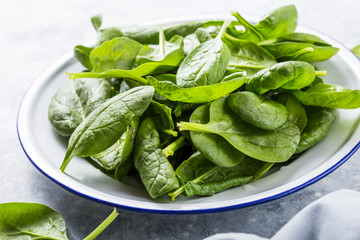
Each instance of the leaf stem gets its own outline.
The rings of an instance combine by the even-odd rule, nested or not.
[[[315,76],[326,76],[327,75],[327,71],[326,70],[322,70],[320,71],[315,71]]]
[[[100,224],[97,228],[86,237],[85,236],[84,240],[92,240],[96,238],[101,232],[103,232],[106,227],[113,222],[118,215],[118,214],[115,208],[114,208],[113,212]]]
[[[182,136],[180,137],[165,148],[164,147],[163,152],[164,156],[168,157],[169,156],[173,156],[175,151],[184,146],[186,142],[185,143],[185,138],[186,137]]]
[[[217,36],[217,38],[220,38],[221,39],[223,34],[224,34],[227,27],[229,23],[228,21],[224,21],[224,22]]]
[[[165,37],[163,29],[160,26],[159,33],[159,50],[161,55],[161,59],[163,59],[165,56],[165,51],[164,47],[165,43]]]
[[[202,124],[187,122],[180,122],[176,124],[178,125],[177,126],[179,130],[179,131],[183,131],[188,130],[192,131],[209,132],[207,124]]]
[[[219,168],[219,166],[216,166],[214,167],[208,171],[191,181],[191,182],[195,183],[199,183],[200,182],[208,175]],[[171,198],[172,201],[175,201],[175,198],[183,192],[184,192],[186,184],[184,184],[184,185],[177,189],[173,192],[168,194]]]
[[[174,137],[177,137],[178,136],[178,132],[173,130],[167,129],[162,129],[158,131],[169,135],[170,135]]]

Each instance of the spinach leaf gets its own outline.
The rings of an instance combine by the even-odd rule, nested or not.
[[[109,82],[103,79],[77,79],[74,81],[68,79],[57,91],[51,100],[48,110],[48,119],[56,131],[63,136],[70,136],[77,126],[94,110],[112,96],[112,88]]]
[[[191,34],[190,34],[185,37],[184,38],[184,54],[187,55],[196,47],[200,44],[200,43],[195,33]]]
[[[61,215],[52,209],[44,205],[35,203],[18,203],[14,202],[12,203],[4,203],[0,204],[0,239],[60,239],[68,239],[66,229],[65,222]]]
[[[120,29],[113,27],[102,29],[100,29],[102,24],[102,16],[100,15],[96,15],[91,18],[92,25],[97,32],[98,33],[98,37],[97,41],[96,46],[99,46],[105,42],[113,39],[118,37],[122,37],[123,35],[122,31]]]
[[[202,43],[191,51],[185,58],[178,69],[176,77],[177,85],[183,88],[214,84],[220,82],[223,77],[231,55],[230,51],[226,44],[222,42],[221,38],[226,28],[227,22],[225,22],[220,32],[216,38]]]
[[[159,81],[155,78],[151,76],[147,77],[148,84],[152,85],[155,89],[155,92],[165,98],[172,101],[176,101],[188,103],[200,103],[209,102],[216,99],[228,94],[232,92],[237,89],[244,84],[245,80],[243,76],[227,81],[211,85],[192,87],[186,88],[182,88],[176,85],[169,81]]]
[[[210,119],[208,123],[204,124],[185,122],[181,122],[177,124],[180,131],[186,130],[217,134],[224,138],[234,147],[245,154],[256,159],[268,162],[283,162],[287,160],[292,156],[296,149],[300,139],[300,133],[298,128],[294,124],[287,122],[281,127],[273,131],[269,131],[258,128],[241,120],[233,113],[229,109],[226,102],[228,98],[224,97],[214,101],[210,106]]]
[[[360,90],[351,90],[347,88],[338,85],[332,84],[317,83],[311,86],[305,91],[297,90],[293,90],[292,93],[299,101],[305,105],[331,108],[354,109],[360,107]]]
[[[138,66],[149,62],[168,63],[164,69],[164,72],[172,69],[176,66],[180,65],[181,62],[184,56],[183,45],[183,38],[177,35],[173,36],[169,41],[166,41],[164,33],[161,29],[160,31],[159,38],[159,46],[156,48],[148,46],[144,46],[144,47],[139,53],[136,58],[136,63]]]
[[[268,68],[264,69],[260,71],[249,80],[246,86],[246,90],[260,94],[263,94],[270,90],[275,89],[281,88],[286,89],[300,89],[307,86],[311,84],[315,78],[315,71],[314,67],[310,64],[305,62],[299,61],[287,61],[289,62],[278,63]]]
[[[287,42],[291,42],[308,43],[313,44],[319,46],[331,46],[331,45],[315,35],[306,33],[305,33],[294,32],[289,34],[281,36],[275,39],[269,40],[262,42],[259,43],[259,45],[265,45],[270,43]]]
[[[227,99],[227,103],[231,110],[239,117],[244,121],[253,125],[260,128],[267,130],[274,130],[282,126],[287,120],[288,116],[287,109],[281,104],[277,102],[267,98],[262,95],[258,95],[252,92],[242,91],[243,92],[232,93]]]
[[[294,124],[299,128],[300,132],[302,132],[307,124],[307,117],[306,112],[304,108],[300,102],[294,97],[291,94],[287,93],[281,93],[277,100],[277,101],[281,103],[286,107],[288,115],[288,121]]]
[[[300,142],[296,151],[298,153],[302,152],[324,139],[328,132],[330,128],[336,119],[338,113],[336,109],[325,108],[319,107],[306,107],[306,113],[308,117],[308,122],[304,130],[301,135]]]
[[[221,167],[215,165],[199,153],[195,153],[186,160],[176,169],[176,173],[182,184],[182,186],[168,195],[174,200],[179,195],[184,192],[184,195],[188,197],[194,195],[212,195],[218,192],[223,191],[231,187],[242,185],[252,180],[256,180],[261,176],[266,173],[268,169],[273,165],[268,163],[267,163],[253,159],[254,158],[247,157],[240,163],[232,167]]]
[[[159,28],[161,27],[164,31],[165,39],[169,39],[176,35],[184,37],[195,32],[197,29],[207,23],[209,21],[197,21],[195,22],[191,22],[179,24],[164,26],[133,26],[125,28],[122,28],[124,35],[137,41],[143,44],[159,44]]]
[[[286,42],[281,42],[269,44],[262,45],[265,49],[271,53],[276,59],[278,61],[302,61],[311,62],[324,61],[329,59],[337,53],[339,49],[335,47],[323,45],[317,45],[310,43],[294,42],[290,42],[284,41]]]
[[[228,31],[230,34],[240,39],[246,39],[255,42],[259,42],[267,39],[271,39],[287,34],[292,33],[295,29],[297,25],[297,11],[294,5],[288,5],[279,8],[267,14],[261,18],[257,25],[253,25],[251,24],[243,18],[240,14],[236,12],[231,14],[238,20],[238,23],[234,23],[229,26]],[[235,26],[238,24],[242,25],[245,29],[245,31],[238,31]]]
[[[202,43],[213,39],[211,35],[206,29],[202,28],[198,28],[195,32],[196,36],[200,43]]]
[[[92,71],[93,67],[89,57],[91,52],[94,48],[82,46],[83,45],[76,45],[74,49],[74,55],[77,60],[86,68],[90,71]]]
[[[119,140],[116,141],[112,146],[101,152],[93,155],[91,157],[93,160],[106,170],[113,170],[124,163],[128,158],[132,152],[136,133],[139,121],[138,117],[134,119],[134,125],[128,125],[126,131],[122,135]]]
[[[160,148],[161,144],[159,135],[155,128],[155,124],[151,118],[147,118],[141,122],[137,136],[135,140],[134,155],[134,164],[140,175],[142,181],[151,198],[155,198],[164,194],[178,187],[179,184],[174,171],[171,165]]]
[[[132,69],[134,64],[135,58],[143,46],[137,42],[133,40],[126,37],[118,37],[104,43],[100,46],[91,51],[90,56],[90,60],[93,67],[93,72],[103,72],[112,69],[123,69],[127,70]]]
[[[244,159],[245,155],[229,143],[221,136],[216,134],[204,132],[190,131],[191,140],[197,150],[205,157],[215,164],[220,166],[227,167],[231,167],[240,163]],[[205,124],[209,122],[209,105],[202,105],[195,110],[192,114],[190,118],[191,123],[201,124]]]
[[[60,169],[64,171],[66,167],[74,156],[87,157],[103,151],[113,145],[123,134],[126,130],[127,126],[130,125],[135,128],[136,118],[142,115],[149,105],[154,92],[154,88],[150,86],[139,87],[133,88],[114,97],[108,100],[97,108],[78,126],[70,137],[69,144],[65,157]]]
[[[230,59],[229,66],[237,68],[249,68],[259,70],[269,67],[277,63],[273,56],[266,50],[260,46],[252,42],[247,40],[237,39],[228,34],[225,33],[223,37],[223,41],[227,44],[230,50],[232,55]]]

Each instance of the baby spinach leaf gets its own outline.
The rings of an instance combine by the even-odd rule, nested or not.
[[[283,42],[291,42],[308,43],[313,44],[319,46],[331,46],[331,45],[315,35],[306,33],[305,33],[294,32],[289,34],[281,36],[275,39],[269,40],[262,42],[259,43],[259,45],[264,45],[272,43]]]
[[[100,29],[102,24],[102,16],[100,15],[96,15],[91,18],[92,25],[97,32],[98,34],[98,39],[96,45],[97,46],[99,46],[105,42],[117,37],[122,37],[123,35],[123,34],[120,29],[113,27],[102,29]]]
[[[288,5],[279,8],[267,14],[261,18],[257,25],[253,25],[251,24],[243,18],[240,14],[236,12],[231,14],[238,19],[238,24],[242,25],[245,29],[245,31],[239,31],[235,29],[236,24],[230,25],[228,29],[229,33],[234,36],[241,39],[246,39],[251,41],[258,42],[268,39],[275,38],[287,34],[292,33],[295,29],[297,25],[297,11],[294,5]]]
[[[227,22],[225,22],[220,32],[216,38],[202,43],[191,51],[185,58],[178,69],[176,77],[177,85],[183,88],[194,87],[213,84],[220,82],[223,77],[231,55],[230,51],[226,44],[222,42],[221,38],[226,28]]]
[[[171,115],[172,113],[172,109],[166,105],[158,102],[154,100],[152,100],[148,108],[143,115],[143,116],[147,117],[151,117],[155,123],[157,129],[165,130],[165,129],[169,130],[173,130],[175,127],[174,122]],[[156,117],[159,118],[160,122],[161,123],[157,123]]]
[[[292,93],[299,101],[305,105],[331,108],[354,109],[360,107],[360,90],[352,90],[338,85],[332,84],[317,83],[311,86],[305,91],[297,90],[293,90]]]
[[[93,72],[102,72],[113,69],[122,69],[127,70],[132,69],[135,61],[135,58],[143,46],[137,42],[133,40],[126,37],[118,37],[104,43],[100,46],[91,51],[90,58],[93,68]]]
[[[195,32],[196,36],[200,43],[202,43],[213,39],[211,35],[206,29],[202,28],[198,28]]]
[[[94,110],[112,96],[112,88],[109,82],[103,79],[77,79],[74,81],[68,79],[58,90],[51,100],[48,110],[48,119],[56,131],[63,136],[70,136],[77,126]]]
[[[289,159],[295,151],[299,142],[300,136],[299,129],[294,124],[287,122],[281,127],[273,131],[269,131],[258,128],[241,120],[233,113],[229,109],[226,103],[227,99],[228,98],[224,97],[214,101],[210,106],[210,119],[208,123],[204,124],[184,122],[177,123],[180,131],[186,130],[217,134],[224,138],[234,147],[245,154],[256,159],[268,162],[283,162]]]
[[[94,48],[82,46],[83,45],[76,45],[74,49],[74,55],[77,60],[86,68],[90,71],[92,71],[93,67],[89,57],[91,52]]]
[[[283,105],[277,102],[267,98],[262,95],[258,95],[254,93],[245,91],[235,93],[231,94],[227,99],[227,103],[231,110],[239,117],[244,121],[253,125],[260,128],[267,130],[274,130],[282,126],[286,122],[288,117],[287,110]]]
[[[91,157],[93,160],[106,170],[113,170],[124,163],[128,158],[132,152],[133,148],[136,131],[139,121],[139,117],[134,118],[134,125],[128,125],[126,130],[123,134],[118,141],[115,142],[112,146],[101,152],[93,155]]]
[[[263,45],[262,46],[267,50],[279,61],[288,61],[293,60],[311,62],[324,61],[329,59],[336,54],[339,50],[338,48],[330,46],[318,46],[311,44],[307,43],[285,42]]]
[[[197,150],[205,157],[215,164],[220,166],[227,167],[231,167],[238,164],[244,159],[245,155],[225,140],[222,136],[215,134],[211,133],[194,131],[190,131],[191,140]],[[202,105],[195,110],[192,114],[190,118],[191,123],[201,124],[205,124],[209,122],[209,105]]]
[[[197,21],[195,22],[191,22],[179,24],[163,26],[134,26],[122,29],[125,36],[133,39],[143,44],[159,44],[159,28],[161,27],[164,31],[165,39],[169,39],[176,35],[184,37],[195,32],[199,28],[203,26],[204,24],[208,24],[208,21]]]
[[[223,191],[232,187],[244,185],[245,184],[252,180],[253,180],[253,176],[239,176],[241,177],[237,177],[231,178],[217,182],[214,182],[199,184],[192,182],[191,181],[185,184],[184,193],[185,196],[188,197],[195,195],[211,196],[215,194],[216,193]]]
[[[155,198],[164,194],[178,187],[179,184],[174,171],[171,165],[160,148],[161,144],[159,135],[155,128],[155,125],[151,118],[145,118],[140,125],[137,136],[135,140],[134,155],[134,164],[140,175],[142,181],[151,198]]]
[[[288,121],[294,124],[299,128],[300,132],[302,132],[307,124],[307,116],[305,110],[300,102],[294,97],[291,94],[287,93],[281,93],[277,101],[281,103],[286,107],[288,115]]]
[[[273,56],[266,50],[260,46],[252,42],[247,40],[237,39],[228,34],[225,33],[223,37],[223,41],[227,44],[230,50],[232,55],[230,59],[229,66],[238,68],[250,68],[260,70],[264,68],[269,67],[277,63]]]
[[[125,132],[128,125],[135,126],[136,117],[140,117],[149,105],[154,92],[154,88],[150,86],[135,87],[114,97],[108,100],[97,108],[78,126],[70,137],[69,144],[65,157],[60,169],[64,171],[66,167],[74,156],[87,157],[103,151],[113,145],[123,134]]]
[[[165,98],[172,101],[176,101],[188,103],[200,103],[209,102],[213,100],[228,94],[237,89],[244,84],[245,79],[243,76],[227,81],[211,85],[192,87],[186,88],[182,88],[176,85],[169,81],[159,81],[155,78],[151,76],[147,77],[148,84],[152,85],[155,89],[155,92]]]
[[[249,80],[246,86],[246,90],[260,94],[263,94],[270,90],[275,89],[281,88],[286,89],[300,89],[307,86],[311,84],[315,78],[315,71],[314,67],[310,64],[305,62],[299,61],[287,61],[289,62],[278,63],[268,68],[264,69],[260,71]]]
[[[173,36],[169,41],[166,41],[163,31],[161,29],[159,37],[159,44],[157,48],[148,46],[144,46],[144,47],[139,53],[136,58],[136,64],[139,65],[144,64],[149,62],[166,63],[163,70],[164,72],[172,69],[176,66],[180,65],[181,62],[184,57],[183,45],[183,38],[177,35]]]
[[[67,236],[65,222],[61,215],[52,209],[44,205],[36,203],[26,203],[15,202],[11,203],[4,203],[0,204],[0,239],[9,239],[7,240],[16,239],[51,239],[68,240]]]
[[[221,167],[215,165],[199,153],[194,153],[191,157],[183,162],[176,170],[177,177],[181,180],[182,186],[168,195],[174,200],[179,195],[185,191],[184,195],[188,197],[195,194],[200,195],[210,195],[227,189],[231,187],[242,185],[254,179],[255,180],[264,174],[269,169],[271,164],[260,161],[247,157],[240,163],[232,167]]]
[[[306,111],[308,118],[308,122],[304,130],[301,135],[300,142],[296,151],[296,153],[302,152],[324,139],[328,132],[330,128],[336,119],[337,115],[337,110],[328,108],[316,107],[306,107]]]
[[[191,34],[190,34],[184,37],[184,54],[187,55],[196,47],[200,44],[200,43],[195,33]]]

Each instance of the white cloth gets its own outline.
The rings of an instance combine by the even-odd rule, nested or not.
[[[327,195],[312,203],[302,210],[271,238],[271,240],[326,240],[337,240],[341,239],[348,240],[360,240],[360,193],[352,190],[340,190]],[[266,239],[252,234],[238,233],[225,233],[221,234],[216,234],[205,239],[207,240],[266,240]]]

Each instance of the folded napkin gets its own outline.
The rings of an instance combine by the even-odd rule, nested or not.
[[[352,190],[340,190],[327,195],[310,204],[302,210],[271,238],[271,240],[309,240],[337,240],[341,239],[348,240],[360,240],[360,193]],[[252,234],[238,233],[221,233],[209,237],[205,240],[268,240],[266,239]]]

